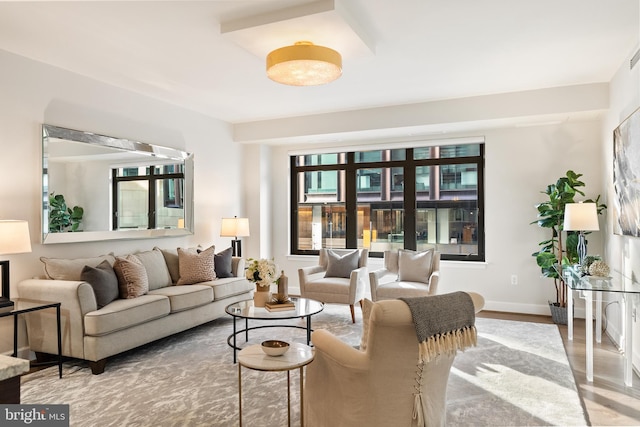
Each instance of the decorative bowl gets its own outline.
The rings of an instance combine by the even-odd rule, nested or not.
[[[284,354],[290,347],[289,343],[283,341],[277,340],[268,340],[261,343],[261,348],[267,355],[272,356],[280,356]]]

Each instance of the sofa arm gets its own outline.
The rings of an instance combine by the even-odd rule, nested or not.
[[[66,356],[84,359],[84,315],[89,312],[97,310],[97,302],[92,288],[88,283],[81,281],[30,279],[18,283],[18,293],[20,298],[57,302],[61,302],[62,353]],[[30,348],[34,351],[53,354],[57,354],[57,336],[55,316],[55,310],[43,310],[30,313],[25,316]]]
[[[298,269],[298,276],[299,280],[300,292],[303,297],[305,296],[306,288],[307,283],[310,281],[310,276],[316,274],[323,273],[327,270],[325,268],[319,265],[314,266],[304,267]]]
[[[232,273],[234,277],[245,277],[245,259],[240,257],[232,257]]]
[[[381,285],[395,281],[397,277],[397,274],[385,268],[384,268],[369,272],[370,289],[373,302],[377,302],[377,288]]]
[[[439,271],[437,271],[432,273],[429,279],[429,294],[432,295],[436,295],[439,281]]]
[[[350,272],[350,281],[349,298],[352,303],[356,303],[363,299],[365,295],[365,278],[367,274],[367,267],[361,267]]]

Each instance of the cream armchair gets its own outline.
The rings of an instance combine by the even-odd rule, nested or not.
[[[360,303],[365,295],[365,281],[367,269],[368,249],[320,249],[318,265],[298,269],[301,297],[310,298],[326,303],[348,304],[350,307],[352,322],[355,323],[355,315],[354,306],[356,302]],[[354,255],[354,251],[359,252]]]
[[[385,299],[396,299],[402,297],[416,297],[436,294],[439,280],[440,252],[432,250],[421,252],[417,252],[406,250],[384,251],[384,268],[369,273],[369,277],[372,301],[377,301]]]
[[[326,330],[315,330],[312,335],[315,351],[314,361],[307,367],[304,394],[305,427],[347,427],[358,426],[377,427],[400,426],[444,426],[446,416],[446,390],[450,370],[456,352],[440,354],[422,366],[423,370],[419,370],[419,355],[417,335],[411,312],[407,304],[401,300],[388,300],[375,303],[366,300],[365,309],[371,304],[370,321],[364,321],[362,350],[355,349]],[[484,300],[481,295],[469,293],[476,313],[484,306]],[[414,412],[419,392],[423,410]],[[413,418],[419,411],[422,423]]]

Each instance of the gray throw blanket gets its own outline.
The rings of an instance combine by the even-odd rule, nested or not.
[[[464,292],[452,293],[432,296],[400,299],[406,303],[410,309],[416,330],[419,346],[420,362],[428,362],[441,353],[454,354],[458,350],[463,350],[468,347],[477,345],[477,336],[475,326],[475,310],[471,296]]]

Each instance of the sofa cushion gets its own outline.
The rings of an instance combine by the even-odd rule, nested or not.
[[[122,330],[160,318],[169,315],[170,311],[170,303],[167,297],[159,295],[145,295],[134,299],[119,299],[115,300],[101,309],[86,314],[84,325],[86,335],[95,336],[99,336]]]
[[[230,247],[214,255],[215,273],[217,278],[226,278],[233,277],[232,268],[232,259],[233,249]]]
[[[429,294],[429,285],[422,282],[396,281],[385,283],[386,284],[381,284],[376,288],[377,299],[396,299],[402,297],[410,298],[413,297],[422,297]]]
[[[97,267],[85,266],[81,273],[81,280],[82,280],[90,284],[94,291],[98,308],[98,310],[119,297],[119,292],[118,279],[114,270],[107,260],[103,260]]]
[[[171,286],[150,291],[148,295],[160,295],[168,297],[170,302],[171,313],[187,310],[196,307],[207,304],[212,302],[214,295],[213,290],[210,286],[202,285],[190,285],[186,286]]]
[[[178,248],[179,267],[180,277],[177,283],[179,285],[188,285],[212,280],[216,278],[215,269],[215,247],[213,246],[205,250],[201,251],[191,248],[186,249]]]
[[[155,248],[150,251],[140,252],[135,254],[136,258],[138,258],[146,270],[149,284],[149,290],[170,286],[173,284],[172,278],[167,267],[167,264],[163,255],[159,249]]]
[[[399,250],[398,267],[398,280],[402,281],[419,282],[428,284],[432,268],[432,263],[434,251],[430,250],[419,252],[408,250]]]
[[[57,280],[66,280],[77,281],[82,280],[81,275],[82,271],[85,266],[95,267],[105,260],[107,260],[112,266],[115,262],[115,258],[113,254],[109,254],[101,256],[88,258],[67,259],[40,257],[40,260],[44,263],[44,267],[47,278]]]
[[[357,250],[341,256],[333,251],[329,250],[327,252],[328,262],[325,277],[349,278],[352,271],[358,268],[359,256],[359,251]]]
[[[244,278],[232,277],[231,278],[217,279],[200,284],[209,286],[213,289],[214,301],[218,301],[229,297],[245,293],[255,289],[255,285]]]
[[[139,297],[147,293],[149,289],[149,284],[146,269],[137,257],[133,255],[127,255],[125,258],[121,257],[116,257],[116,261],[114,265],[114,269],[118,278],[120,294],[120,297],[126,299]]]

